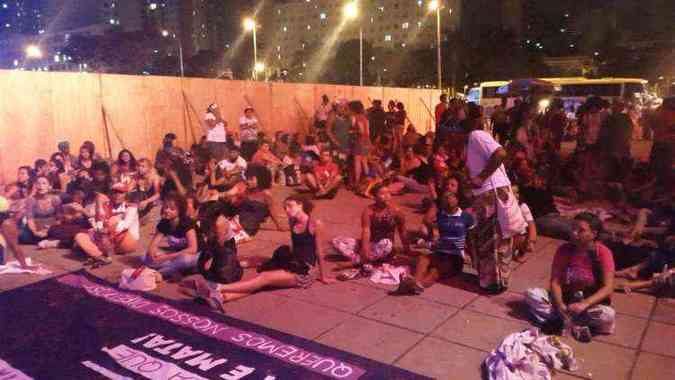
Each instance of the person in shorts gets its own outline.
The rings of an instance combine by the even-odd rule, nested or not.
[[[459,198],[456,193],[446,192],[439,200],[439,208],[437,214],[437,225],[439,238],[431,255],[423,255],[417,258],[415,268],[416,268],[414,276],[403,276],[400,283],[397,293],[404,294],[419,294],[442,278],[450,277],[461,273],[463,268],[465,243],[468,231],[475,227],[476,223],[473,216],[459,207]]]

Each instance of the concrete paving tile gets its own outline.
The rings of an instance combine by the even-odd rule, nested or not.
[[[660,298],[652,316],[652,320],[670,324],[675,324],[675,299],[665,298]]]
[[[475,349],[444,341],[434,337],[427,337],[395,363],[399,367],[427,376],[437,379],[480,379],[481,367],[482,362],[487,355],[487,353]]]
[[[423,335],[399,328],[387,325],[355,316],[352,317],[317,339],[317,342],[385,363],[392,363],[422,339]]]
[[[420,297],[426,299],[436,302],[456,307],[462,308],[479,297],[480,291],[476,283],[475,277],[467,274],[462,275],[436,284],[424,291]]]
[[[394,296],[389,296],[360,312],[359,315],[368,318],[388,323],[413,330],[419,332],[428,333],[432,331],[451,316],[459,310],[453,307],[442,305],[425,300],[418,297]]]
[[[254,295],[225,305],[226,315],[244,320],[277,330],[308,339],[313,339],[340,324],[349,318],[349,314],[285,297],[280,297],[271,292]]]
[[[478,349],[486,351],[491,351],[509,334],[524,330],[530,326],[528,323],[517,321],[498,318],[483,314],[477,313],[471,311],[461,310],[432,333],[432,336],[440,337],[447,340]]]
[[[615,292],[612,296],[612,305],[617,312],[620,313],[642,318],[647,318],[650,316],[655,299],[653,296],[639,293],[634,293],[627,295],[624,293]]]
[[[473,302],[466,309],[485,314],[497,317],[520,321],[529,321],[529,316],[523,294],[515,293],[508,291],[500,295],[494,296],[481,296]]]
[[[629,348],[638,348],[644,332],[649,322],[648,320],[621,314],[617,314],[616,319],[616,329],[614,334],[610,335],[599,335],[595,337],[596,340],[619,345]]]
[[[652,321],[649,325],[641,347],[643,351],[647,351],[653,353],[675,357],[675,345],[672,343],[675,342],[675,325],[671,325]]]
[[[675,358],[666,357],[645,352],[641,352],[638,357],[631,379],[634,380],[652,380],[675,379]]]
[[[315,304],[325,306],[351,313],[356,313],[388,296],[384,290],[373,288],[347,282],[342,282],[330,285],[316,284],[308,289],[293,289],[285,290],[282,294],[292,298],[303,300]]]
[[[578,363],[579,369],[569,374],[590,379],[606,379],[617,380],[628,379],[630,371],[636,358],[637,351],[630,349],[608,344],[595,340],[589,343],[580,343],[571,338],[564,338],[564,342],[571,346]]]

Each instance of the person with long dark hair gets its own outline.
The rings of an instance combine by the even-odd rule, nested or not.
[[[184,198],[176,194],[170,194],[163,200],[162,218],[156,227],[155,233],[148,248],[144,261],[150,267],[157,270],[164,276],[175,275],[180,271],[196,267],[198,256],[198,243],[195,222],[187,214],[187,205]],[[162,242],[166,245],[161,246]]]
[[[366,116],[363,104],[359,101],[353,101],[349,103],[349,110],[352,120],[352,126],[354,135],[353,140],[352,152],[353,156],[353,178],[352,185],[360,184],[362,173],[368,173],[368,163],[367,158],[371,147],[371,143],[369,133],[369,122]]]
[[[579,340],[589,340],[592,334],[613,334],[615,329],[615,312],[611,306],[611,296],[614,290],[614,281],[615,267],[612,252],[597,239],[602,231],[602,223],[596,215],[585,212],[576,216],[570,242],[561,246],[554,257],[551,269],[550,290],[535,288],[526,290],[526,300],[533,318],[538,322],[544,324],[554,324],[571,329],[572,334]]]
[[[309,200],[292,195],[285,200],[284,206],[291,228],[291,245],[280,246],[275,252],[272,259],[258,268],[259,274],[253,278],[229,284],[220,285],[217,291],[212,291],[204,281],[197,282],[197,290],[198,296],[207,299],[212,306],[221,309],[224,303],[245,297],[266,287],[279,288],[308,288],[312,285],[314,276],[311,272],[312,267],[318,266],[319,280],[327,285],[335,281],[329,277],[325,267],[322,246],[323,222],[311,216],[313,205]]]

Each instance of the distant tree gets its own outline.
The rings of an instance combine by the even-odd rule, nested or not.
[[[87,63],[90,68],[95,71],[105,73],[130,74],[139,74],[146,70],[158,51],[158,40],[150,38],[143,32],[127,32],[113,31],[100,36],[73,36],[61,51],[65,55],[72,57],[72,63]]]
[[[360,43],[358,39],[352,39],[339,44],[336,48],[334,57],[325,64],[321,81],[327,83],[354,85],[359,85],[359,76],[360,68],[359,53]],[[377,77],[377,70],[374,69],[379,63],[371,63],[369,57],[373,56],[375,51],[370,43],[364,39],[363,53],[364,61],[364,84],[371,84],[375,82]]]

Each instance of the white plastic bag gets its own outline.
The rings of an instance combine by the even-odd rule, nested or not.
[[[157,283],[162,281],[163,279],[161,274],[155,270],[145,267],[140,267],[136,269],[127,268],[122,271],[119,286],[120,288],[124,289],[142,291],[151,291],[157,288]]]

